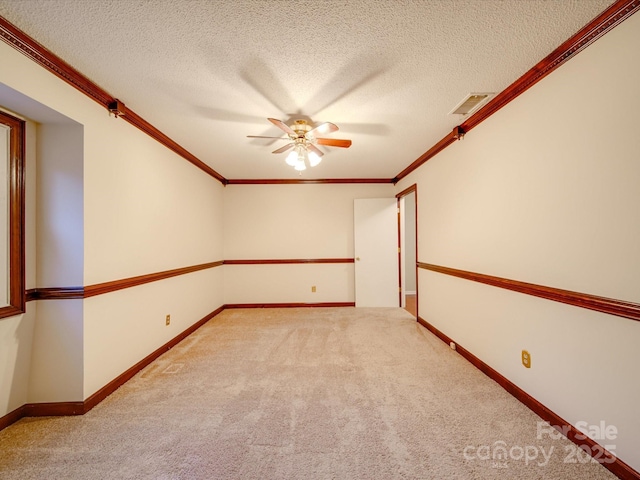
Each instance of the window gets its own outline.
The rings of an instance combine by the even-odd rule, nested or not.
[[[0,110],[0,180],[2,184],[0,192],[0,291],[0,319],[25,312],[25,237],[24,227],[25,221],[25,190],[24,167],[25,132],[25,122]]]

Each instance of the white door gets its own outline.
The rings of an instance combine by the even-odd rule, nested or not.
[[[354,231],[355,253],[355,295],[356,307],[399,307],[399,284],[397,202],[395,198],[379,198],[375,199],[354,199]]]

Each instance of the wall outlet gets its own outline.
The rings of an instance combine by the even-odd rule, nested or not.
[[[166,315],[166,321],[165,319],[166,326],[169,326],[171,321],[170,319],[170,315]]]
[[[522,350],[522,354],[521,359],[522,357],[522,362],[523,366],[527,368],[531,368],[531,356],[529,352],[525,350]]]
[[[316,286],[312,286],[311,288],[311,292],[314,293],[316,293]]]

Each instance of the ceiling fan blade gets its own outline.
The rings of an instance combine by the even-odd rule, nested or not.
[[[310,143],[307,144],[309,150],[315,153],[318,157],[322,157],[324,154],[323,152],[314,145]]]
[[[265,136],[261,136],[247,135],[247,138],[258,138],[269,139],[286,140],[290,140],[290,138],[288,137],[279,137]]]
[[[336,147],[347,148],[351,146],[352,142],[351,140],[338,139],[322,138],[316,138],[315,140],[318,145],[331,146]]]
[[[308,131],[305,136],[314,136],[317,134],[325,134],[334,132],[340,129],[336,125],[330,122],[325,122]]]
[[[294,147],[295,143],[292,142],[284,146],[273,151],[272,153],[277,154],[282,153]]]
[[[297,136],[296,132],[290,128],[290,127],[280,120],[272,118],[268,118],[269,121],[282,130],[287,134]]]

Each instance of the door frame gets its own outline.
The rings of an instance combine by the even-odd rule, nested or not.
[[[416,291],[416,319],[418,316],[418,307],[419,303],[418,299],[419,295],[418,278],[418,269],[417,265],[418,255],[418,199],[417,184],[413,184],[396,195],[397,203],[398,231],[398,243],[399,287],[399,304],[401,308],[403,305],[403,298],[404,293],[403,288],[403,271],[406,275],[409,272],[405,272],[406,266],[403,265],[402,258],[402,253],[405,249],[404,245],[405,241],[402,234],[403,231],[401,222],[404,220],[401,216],[401,199],[414,192],[415,210],[415,252],[416,264],[414,268]]]

